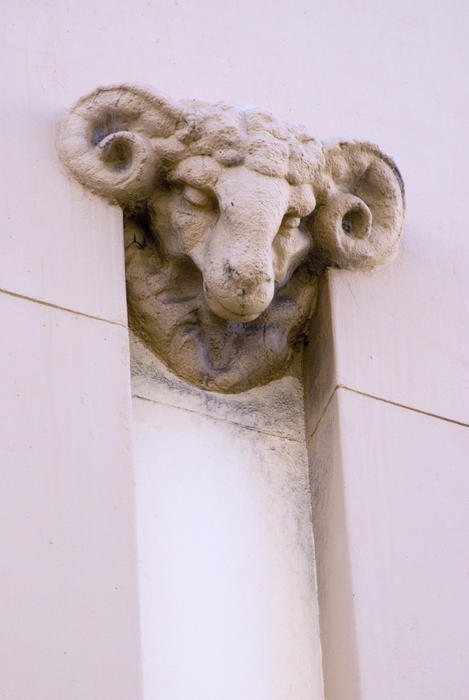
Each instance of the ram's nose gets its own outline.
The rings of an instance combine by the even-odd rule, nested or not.
[[[219,275],[210,274],[206,275],[204,281],[204,289],[207,302],[213,313],[227,320],[241,322],[246,322],[254,320],[270,305],[275,291],[273,270],[255,264],[246,269],[246,263],[241,269],[226,260]]]

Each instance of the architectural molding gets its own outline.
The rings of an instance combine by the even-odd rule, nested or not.
[[[372,144],[350,141],[327,147],[297,125],[281,122],[267,112],[219,103],[211,105],[194,100],[174,102],[161,95],[131,85],[98,89],[75,104],[62,125],[58,146],[62,161],[81,184],[124,209],[129,318],[131,325],[153,351],[179,376],[203,389],[230,393],[242,391],[283,375],[303,341],[316,303],[318,277],[327,265],[368,270],[390,258],[396,250],[404,215],[404,187],[395,163]]]

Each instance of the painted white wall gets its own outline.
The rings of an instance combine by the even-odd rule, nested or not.
[[[469,630],[467,583],[468,560],[467,533],[469,528],[467,456],[469,448],[469,431],[466,427],[361,395],[342,387],[336,391],[311,441],[310,454],[313,473],[313,497],[326,695],[328,699],[370,700],[383,697],[395,700],[462,698],[468,696],[467,657]]]
[[[0,483],[0,697],[15,700],[126,700],[142,697],[140,638],[138,602],[134,475],[132,465],[130,381],[121,213],[86,192],[66,177],[55,155],[55,127],[65,104],[73,102],[81,88],[73,70],[59,75],[71,15],[80,9],[58,4],[22,2],[3,8],[1,52],[2,86],[2,206],[0,212],[0,304],[3,323],[0,338]],[[90,73],[94,70],[84,54],[81,66]]]
[[[466,78],[468,13],[465,2],[377,3],[370,0],[273,3],[266,0],[228,0],[221,5],[210,0],[82,2],[23,1],[2,9],[2,127],[4,156],[0,294],[5,310],[5,431],[7,487],[2,491],[7,572],[7,624],[1,627],[8,661],[1,679],[8,698],[29,700],[32,688],[37,698],[138,697],[138,652],[129,425],[123,261],[119,212],[92,197],[66,176],[56,161],[54,143],[57,121],[76,98],[102,84],[126,81],[154,86],[173,96],[252,103],[306,124],[316,137],[345,136],[375,141],[398,160],[408,188],[408,219],[400,257],[388,268],[368,275],[334,272],[329,289],[333,302],[331,323],[332,369],[323,364],[323,392],[310,388],[310,414],[320,416],[337,383],[397,404],[389,420],[375,419],[374,399],[341,403],[341,427],[350,411],[360,412],[342,431],[343,460],[351,458],[355,430],[369,420],[390,464],[403,465],[426,485],[425,497],[410,507],[399,499],[406,479],[387,486],[392,518],[388,522],[377,508],[369,521],[379,544],[374,551],[385,556],[389,527],[429,523],[430,537],[437,537],[429,513],[442,513],[437,547],[445,545],[444,564],[420,579],[411,558],[428,544],[427,532],[411,539],[406,567],[397,551],[388,568],[402,575],[403,586],[366,610],[370,596],[364,583],[360,590],[360,607],[351,607],[343,588],[339,590],[357,627],[352,626],[364,697],[376,700],[377,672],[385,670],[383,697],[429,698],[427,678],[446,696],[467,694],[458,665],[463,627],[443,627],[442,634],[426,634],[438,598],[449,622],[465,609],[460,574],[462,504],[455,493],[465,453],[455,448],[449,469],[444,446],[460,440],[443,419],[467,422],[467,234],[467,130],[468,86]],[[378,664],[364,634],[373,615],[392,636],[404,626],[407,635],[396,635],[392,665]],[[269,533],[263,540],[268,571],[283,572],[285,550],[295,532],[289,509],[280,504],[271,511],[288,525],[281,538],[284,560],[276,562]],[[436,414],[433,441],[416,430],[400,445],[404,417],[416,409]],[[366,493],[366,503],[382,503],[377,484],[364,477],[344,494]],[[295,604],[291,618],[279,610],[273,616],[277,629],[303,630]],[[342,541],[352,559],[360,550],[362,531],[357,523]],[[251,488],[261,477],[244,470],[242,460],[236,463],[238,488]],[[334,647],[326,662],[336,678],[354,679],[345,673]],[[299,577],[292,571],[286,591],[303,589],[307,568],[305,557]],[[251,522],[255,529],[267,520],[266,493],[257,500],[261,513]],[[375,556],[374,578],[385,586],[385,560]],[[417,620],[411,617],[415,579],[421,582]],[[206,480],[216,467],[200,454]],[[342,478],[354,472],[353,462],[341,461]],[[239,599],[246,613],[253,601],[249,590]],[[273,469],[276,463],[258,454],[255,463]],[[357,559],[353,587],[365,576]],[[233,500],[232,508],[242,510],[247,496]],[[355,513],[345,501],[341,518]],[[225,533],[231,543],[237,542],[234,531]],[[395,605],[401,617],[386,614]],[[203,428],[211,435],[211,417]],[[334,603],[323,612],[336,614]],[[279,648],[268,648],[273,660]],[[122,595],[113,599],[115,584]]]
[[[3,331],[0,335],[1,432],[0,547],[1,555],[0,696],[14,700],[78,700],[111,697],[121,700],[140,697],[140,648],[137,599],[134,488],[131,453],[127,331],[122,326],[4,293],[0,297]]]
[[[466,3],[341,4],[339,42],[334,44],[341,59],[347,55],[347,85],[336,76],[330,97],[321,106],[330,115],[334,91],[343,88],[345,134],[374,140],[395,157],[406,182],[407,218],[400,253],[389,266],[369,274],[331,271],[323,286],[321,310],[315,323],[307,364],[307,408],[326,696],[328,700],[420,699],[469,696],[465,652],[469,644],[469,604],[467,589],[469,512],[468,507],[469,342],[468,211],[468,132],[469,90],[461,72],[469,60],[467,37],[469,9]],[[346,48],[345,26],[354,45]]]

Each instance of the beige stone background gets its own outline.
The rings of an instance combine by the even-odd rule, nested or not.
[[[70,2],[38,1],[5,6],[2,17],[2,183],[0,293],[4,322],[1,336],[1,561],[0,694],[11,700],[137,699],[144,698],[308,699],[322,696],[310,517],[315,528],[326,700],[436,700],[467,697],[468,595],[468,279],[467,66],[469,13],[465,2],[286,2]],[[252,104],[269,109],[282,118],[304,122],[314,136],[370,139],[395,158],[406,182],[408,213],[400,253],[389,266],[371,273],[331,272],[323,286],[321,313],[307,357],[306,405],[313,503],[310,509],[299,380],[292,378],[238,407],[187,392],[134,351],[134,407],[132,413],[120,213],[72,182],[58,162],[54,146],[59,120],[78,97],[99,86],[123,81],[152,86],[174,96]],[[139,540],[138,565],[134,492],[135,477]]]

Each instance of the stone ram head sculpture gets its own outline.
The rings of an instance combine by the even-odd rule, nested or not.
[[[59,143],[60,156],[73,175],[86,187],[124,209],[129,316],[131,324],[143,340],[176,374],[204,389],[235,393],[282,375],[305,334],[316,299],[318,275],[329,265],[351,268],[370,268],[392,256],[400,235],[404,212],[403,182],[393,161],[369,143],[341,142],[328,149],[296,125],[282,123],[266,112],[222,104],[208,104],[195,101],[171,102],[166,98],[133,86],[101,88],[77,103],[63,123]]]

